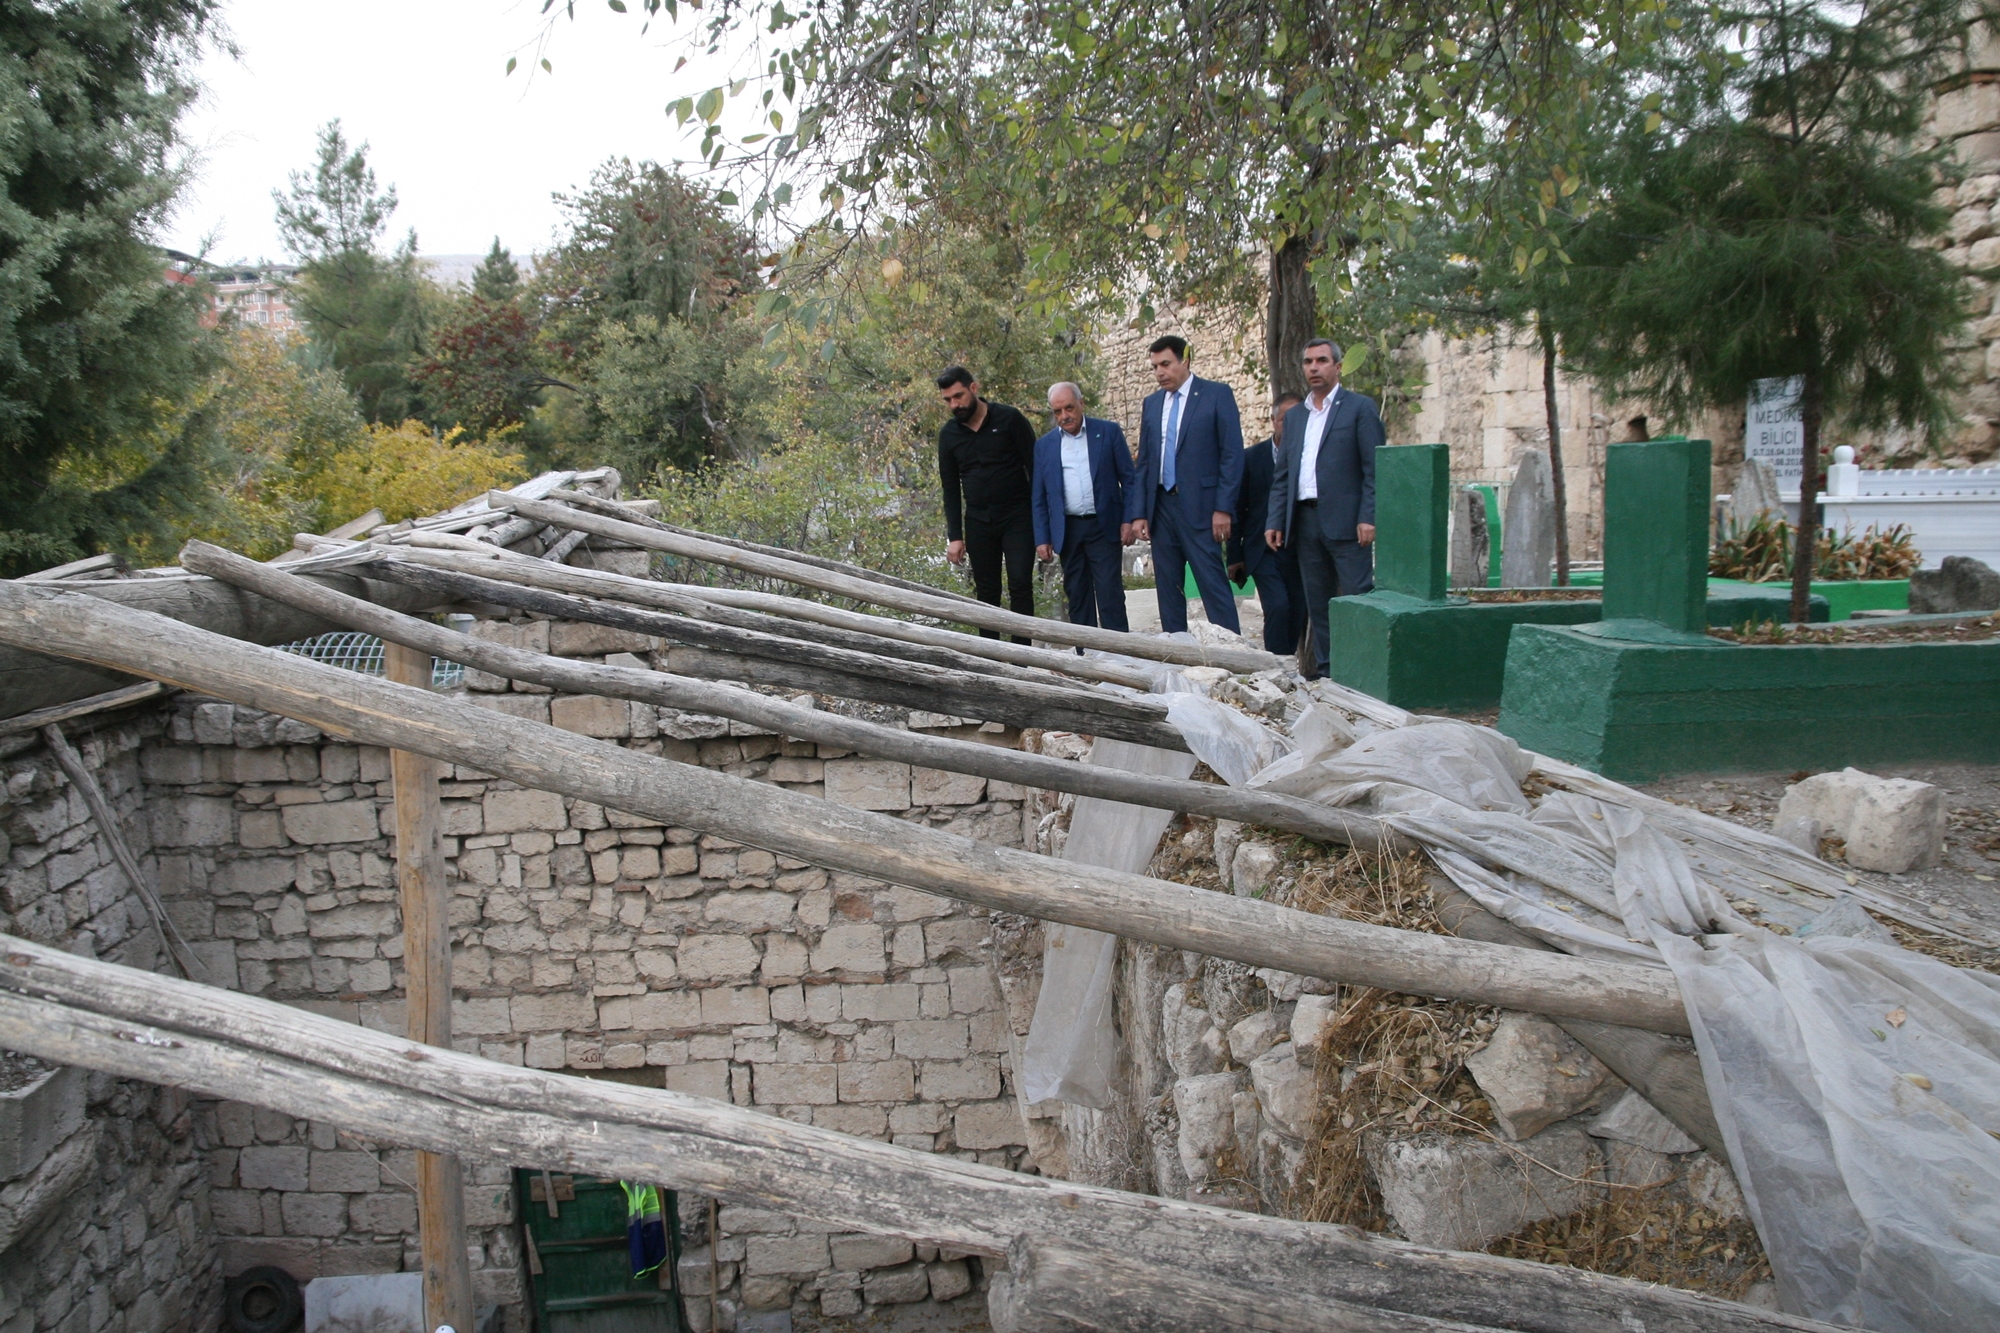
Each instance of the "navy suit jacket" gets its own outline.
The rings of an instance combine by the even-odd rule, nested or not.
[[[1177,443],[1176,485],[1184,519],[1195,531],[1207,531],[1214,512],[1235,513],[1244,463],[1239,411],[1232,389],[1221,383],[1191,376]],[[1137,476],[1142,508],[1136,516],[1153,522],[1157,491],[1162,481],[1161,443],[1166,392],[1162,390],[1150,395],[1143,404]]]
[[[1243,477],[1231,535],[1226,545],[1228,564],[1244,563],[1253,568],[1260,564],[1263,557],[1273,555],[1263,537],[1268,513],[1274,466],[1275,449],[1273,440],[1268,439],[1245,448]]]
[[[1337,393],[1317,456],[1318,502],[1314,511],[1320,537],[1327,541],[1355,540],[1357,523],[1375,524],[1375,451],[1385,443],[1385,431],[1374,399],[1342,388]],[[1294,544],[1293,532],[1299,475],[1309,414],[1306,404],[1292,406],[1284,418],[1282,443],[1275,458],[1266,527],[1284,533],[1287,546]]]
[[[1086,418],[1084,426],[1096,512],[1104,522],[1121,526],[1136,517],[1138,496],[1131,454],[1121,427],[1108,420]],[[1031,505],[1036,546],[1051,545],[1060,556],[1065,534],[1065,501],[1060,429],[1052,429],[1035,442]]]

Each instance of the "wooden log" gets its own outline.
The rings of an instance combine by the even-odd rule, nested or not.
[[[557,658],[474,638],[271,571],[255,562],[204,543],[190,542],[181,554],[186,566],[313,612],[366,633],[499,676],[581,694],[595,694],[733,718],[781,734],[920,766],[1145,806],[1176,810],[1273,828],[1323,841],[1381,850],[1405,845],[1376,819],[1297,798],[1252,789],[1134,774],[978,742],[933,736],[796,705],[761,694],[664,673]]]
[[[361,1135],[433,1151],[615,1178],[662,1181],[740,1204],[815,1218],[837,1229],[873,1231],[996,1256],[1022,1236],[1050,1247],[1260,1289],[1520,1333],[1769,1333],[1824,1333],[1828,1326],[1695,1294],[1556,1266],[1420,1247],[1343,1227],[1293,1222],[1017,1173],[795,1123],[721,1101],[518,1067],[431,1047],[263,999],[195,985],[0,935],[0,1045],[49,1059],[331,1122]],[[1185,1298],[1169,1289],[1160,1304]]]
[[[372,574],[429,591],[437,601],[478,601],[510,606],[560,618],[597,623],[693,646],[696,655],[683,655],[685,673],[711,679],[735,679],[843,694],[847,697],[976,717],[1022,727],[1041,727],[1107,736],[1184,751],[1187,743],[1165,720],[1166,706],[1155,698],[1122,697],[1069,686],[1007,680],[924,665],[580,597],[385,558],[365,566]]]
[[[426,756],[396,748],[390,754],[396,837],[395,851],[402,922],[407,1031],[412,1042],[449,1048],[451,1040],[452,989],[449,914],[450,893],[442,844],[442,816],[436,762]],[[462,1166],[457,1156],[419,1150],[416,1155],[416,1184],[425,1327],[471,1328],[475,1313],[465,1232]],[[385,646],[385,676],[400,685],[429,690],[433,672],[431,654],[391,643]]]
[[[860,578],[889,587],[982,605],[977,599],[949,589],[939,589],[836,559],[795,551],[737,538],[721,536],[667,523],[652,516],[637,514],[627,505],[574,490],[559,490],[551,493],[550,498],[608,517],[749,552],[807,564],[825,570]]]
[[[1280,658],[1257,649],[1205,646],[1021,615],[982,603],[968,603],[929,592],[911,592],[790,560],[744,551],[595,514],[551,501],[525,501],[494,491],[488,499],[495,508],[513,510],[525,516],[689,558],[702,560],[876,604],[999,632],[1177,664],[1216,666],[1232,671],[1252,672],[1281,666]]]
[[[963,655],[1146,691],[1151,689],[1154,674],[1141,668],[1044,648],[1036,648],[774,594],[690,584],[670,584],[603,571],[567,566],[552,569],[528,567],[511,553],[492,550],[455,552],[397,547],[396,554],[402,558],[470,574],[658,609],[678,611],[692,599],[706,605],[756,611],[792,621],[805,621],[898,642],[952,650]],[[409,548],[431,548],[435,540],[413,533]]]
[[[170,617],[229,637],[262,644],[284,643],[317,635],[334,627],[287,606],[265,602],[238,589],[199,577],[91,581],[55,586]],[[0,647],[0,716],[10,716],[56,706],[135,685],[133,676],[48,656],[25,646]],[[336,587],[402,610],[422,609],[426,595],[403,585],[382,585],[364,590],[357,579],[340,574],[313,574]]]
[[[0,736],[32,731],[75,718],[145,703],[171,692],[169,688],[156,681],[147,681],[67,703],[0,720]]]
[[[1027,681],[1075,691],[1077,682],[1053,671],[992,660],[946,647],[892,640],[866,632],[822,625],[710,601],[692,586],[647,581],[652,592],[640,606],[743,630],[1004,679]],[[633,600],[607,592],[599,572],[521,559],[484,560],[468,555],[426,553],[415,562],[475,578],[496,579],[534,589],[628,603]],[[956,635],[962,642],[972,636]]]
[[[409,749],[542,790],[714,834],[808,862],[1009,911],[1265,967],[1386,989],[1686,1034],[1689,1022],[1672,973],[1657,969],[1503,947],[1306,914],[1262,902],[984,844],[917,824],[653,756],[266,648],[244,644],[89,596],[0,583],[0,643],[32,642],[45,651],[153,676],[386,748]]]
[[[1691,1043],[1685,1038],[1589,1020],[1560,1018],[1553,1020],[1629,1086],[1636,1089],[1690,1137],[1726,1162],[1728,1151],[1713,1110],[1698,1057]],[[1427,876],[1439,919],[1458,936],[1496,944],[1547,952],[1558,952],[1551,945],[1487,911],[1439,872]]]

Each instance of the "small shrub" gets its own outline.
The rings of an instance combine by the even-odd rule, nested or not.
[[[1821,531],[1815,546],[1815,579],[1827,581],[1906,578],[1919,567],[1921,555],[1908,528],[1899,524],[1883,532],[1871,526],[1858,536]],[[1754,582],[1774,582],[1790,580],[1796,537],[1792,524],[1767,514],[1718,541],[1712,550],[1708,569],[1711,576]]]

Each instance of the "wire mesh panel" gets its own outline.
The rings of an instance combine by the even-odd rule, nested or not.
[[[354,631],[337,631],[278,646],[280,650],[303,656],[319,662],[370,675],[384,675],[384,643],[379,637]],[[463,683],[464,665],[433,657],[432,662],[432,686],[444,690]]]

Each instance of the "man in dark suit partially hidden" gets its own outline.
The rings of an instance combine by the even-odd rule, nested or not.
[[[1296,394],[1280,395],[1273,404],[1271,437],[1245,449],[1244,473],[1234,527],[1228,543],[1229,578],[1240,585],[1246,576],[1254,579],[1264,619],[1264,645],[1267,651],[1286,656],[1300,651],[1306,615],[1305,597],[1295,553],[1290,547],[1272,550],[1262,537],[1268,515],[1277,443],[1287,409],[1301,401]]]
[[[1221,552],[1233,528],[1244,454],[1238,406],[1229,385],[1193,376],[1187,357],[1187,342],[1170,334],[1152,343],[1148,353],[1160,390],[1144,400],[1136,471],[1141,502],[1134,535],[1151,542],[1162,631],[1170,633],[1188,629],[1184,578],[1190,566],[1210,623],[1240,633],[1240,624]]]
[[[1367,396],[1340,389],[1341,348],[1327,338],[1309,340],[1302,357],[1309,396],[1286,413],[1275,461],[1265,537],[1271,551],[1290,548],[1297,556],[1311,630],[1311,643],[1300,672],[1311,679],[1326,675],[1329,657],[1328,600],[1335,596],[1350,596],[1373,589],[1372,544],[1375,534],[1374,463],[1386,436],[1376,403]]]

